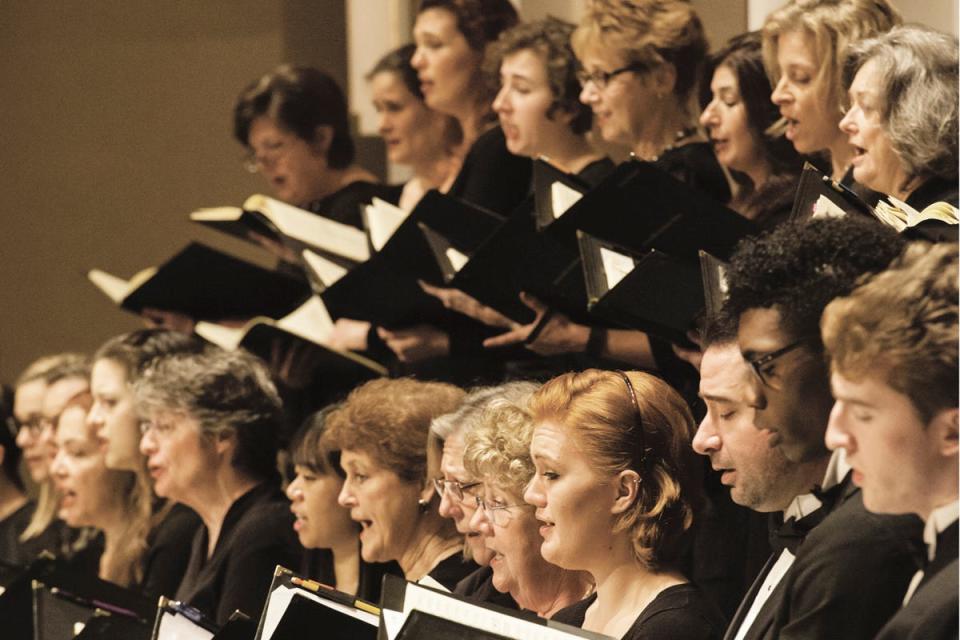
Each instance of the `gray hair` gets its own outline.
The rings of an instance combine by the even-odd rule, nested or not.
[[[504,398],[515,403],[520,398],[530,394],[540,386],[536,383],[524,381],[515,381],[496,386],[477,387],[469,391],[460,406],[456,411],[438,417],[433,420],[430,428],[431,434],[442,440],[458,435],[465,435],[474,429],[479,423],[485,409],[490,403],[498,398]]]
[[[134,385],[138,411],[142,416],[159,410],[187,416],[197,421],[201,434],[210,437],[220,437],[226,434],[236,435],[237,444],[232,463],[237,469],[258,479],[268,478],[276,472],[276,458],[278,447],[278,432],[282,422],[281,400],[265,366],[260,360],[242,350],[230,351],[210,347],[200,353],[180,352],[154,360]]]
[[[939,177],[956,181],[958,173],[958,43],[957,38],[920,25],[906,25],[892,29],[887,33],[852,45],[846,52],[843,74],[844,85],[848,88],[859,70],[869,61],[875,61],[879,76],[878,90],[884,101],[881,110],[883,127],[909,179]]]

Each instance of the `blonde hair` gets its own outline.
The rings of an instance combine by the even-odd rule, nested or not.
[[[695,426],[689,409],[680,395],[660,379],[642,372],[617,372],[592,369],[579,373],[568,373],[551,380],[532,396],[529,409],[533,423],[549,421],[559,424],[575,439],[597,473],[604,476],[613,476],[625,470],[632,470],[639,474],[638,498],[631,507],[619,515],[614,526],[614,532],[627,531],[632,541],[636,560],[644,566],[657,570],[675,565],[682,551],[700,499],[700,489],[694,471],[699,468],[690,446]],[[624,376],[631,382],[627,386]]]
[[[958,407],[958,258],[956,245],[949,243],[933,245],[923,242],[914,242],[884,271],[866,280],[848,295],[834,300],[825,308],[821,323],[824,345],[831,358],[832,369],[846,378],[858,379],[865,376],[880,375],[889,386],[908,397],[924,421],[929,422],[940,410]]]
[[[666,63],[672,64],[676,72],[675,94],[683,104],[693,96],[708,49],[708,45],[701,21],[690,3],[684,0],[590,0],[583,18],[571,37],[572,48],[580,60],[589,50],[615,51],[624,57],[626,63],[651,69]]]
[[[466,436],[463,460],[465,467],[470,474],[493,484],[518,496],[522,495],[525,487],[533,476],[534,466],[529,450],[533,431],[533,420],[528,408],[529,402],[538,385],[531,383],[512,383],[520,386],[516,388],[517,392],[492,399],[484,409],[476,426]]]
[[[763,60],[772,85],[776,86],[782,73],[777,62],[779,37],[788,32],[801,30],[812,38],[819,68],[813,81],[824,97],[827,105],[834,106],[839,113],[844,108],[845,96],[842,80],[842,61],[844,52],[850,44],[886,32],[901,22],[900,13],[886,0],[791,0],[787,4],[769,15],[764,24],[762,32]]]

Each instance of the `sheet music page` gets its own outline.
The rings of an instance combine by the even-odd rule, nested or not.
[[[277,322],[277,326],[293,334],[315,343],[326,344],[333,329],[333,322],[325,305],[319,297],[315,295],[293,312]]]
[[[307,249],[302,252],[302,256],[307,264],[326,287],[330,287],[348,272],[348,269]]]
[[[243,213],[243,209],[239,207],[224,206],[222,207],[212,207],[199,209],[191,213],[189,217],[192,221],[201,222],[217,222],[234,221],[239,220]]]
[[[242,340],[245,334],[245,327],[232,327],[211,322],[205,321],[198,321],[195,325],[194,330],[197,334],[206,340],[226,350],[232,350],[236,349]]]
[[[563,631],[545,626],[464,602],[450,597],[446,597],[414,584],[407,584],[403,613],[405,619],[414,609],[479,629],[513,638],[522,638],[526,640],[555,640],[568,639],[577,637]]]
[[[394,640],[402,629],[406,616],[403,612],[394,611],[387,609],[383,609],[381,613],[384,626],[388,640]]]
[[[572,206],[583,197],[582,193],[559,181],[554,181],[551,186],[551,201],[553,214],[555,218],[559,218]]]
[[[280,586],[271,593],[264,616],[262,640],[270,640],[290,603],[295,595],[302,596],[329,608],[359,620],[375,627],[379,625],[379,617],[370,613],[355,609],[321,597],[304,590],[284,586]]]
[[[268,216],[282,233],[304,243],[357,262],[363,262],[369,258],[369,250],[365,233],[354,227],[264,196],[251,196],[245,203],[245,207],[258,210]]]
[[[157,636],[157,640],[210,640],[215,635],[207,630],[195,624],[186,617],[182,615],[176,614],[165,610],[162,615]]]
[[[839,217],[845,217],[846,213],[843,209],[839,207],[828,198],[825,196],[821,195],[815,203],[812,218]]]
[[[446,256],[450,262],[455,272],[459,272],[469,260],[468,256],[458,251],[454,248],[450,247],[445,252]]]
[[[364,207],[364,219],[370,237],[370,241],[376,251],[380,251],[410,213],[378,198],[373,198],[372,204]]]
[[[600,247],[600,254],[608,289],[612,289],[635,268],[635,264],[632,257],[612,250],[605,247]]]

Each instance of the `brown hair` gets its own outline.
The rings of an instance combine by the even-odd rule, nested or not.
[[[821,324],[824,344],[831,358],[832,369],[848,379],[880,374],[888,385],[909,398],[924,421],[929,422],[940,410],[958,407],[958,258],[956,244],[945,243],[931,246],[927,243],[914,242],[884,271],[866,280],[847,296],[835,299],[825,309]]]
[[[708,50],[708,45],[700,19],[689,2],[682,0],[646,0],[642,2],[617,0],[590,0],[584,16],[572,37],[573,48],[579,58],[583,58],[585,52],[593,48],[620,53],[628,64],[651,68],[667,63],[672,64],[676,72],[675,94],[683,104],[692,96],[700,75],[700,69]]]
[[[461,389],[446,383],[418,381],[410,378],[372,380],[353,390],[341,407],[331,412],[326,421],[327,431],[323,439],[324,444],[335,449],[361,451],[369,454],[378,465],[393,472],[406,482],[426,483],[426,457],[427,438],[432,418],[455,411],[465,395]]]
[[[690,446],[695,427],[689,408],[680,395],[660,379],[642,372],[624,373],[591,369],[580,373],[564,374],[546,383],[531,399],[529,410],[534,422],[554,421],[569,431],[599,474],[614,475],[625,470],[634,470],[640,477],[638,498],[632,507],[619,515],[614,531],[627,531],[631,537],[637,561],[650,568],[659,569],[675,565],[683,549],[700,497],[700,491],[694,471],[698,466]],[[630,383],[629,387],[622,376],[628,376]]]
[[[500,33],[516,24],[518,20],[518,14],[509,0],[421,0],[417,13],[421,13],[430,9],[440,9],[448,11],[455,16],[457,29],[463,35],[471,49],[482,53],[487,45],[497,39]]]

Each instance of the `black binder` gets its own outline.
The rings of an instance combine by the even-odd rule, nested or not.
[[[718,314],[725,303],[728,291],[727,273],[728,263],[720,260],[705,251],[700,251],[700,259],[701,277],[705,301],[705,309],[708,315]]]
[[[276,271],[266,269],[199,243],[192,242],[152,272],[142,271],[129,281],[125,290],[116,292],[116,297],[102,288],[92,271],[90,279],[124,309],[139,314],[146,306],[183,313],[195,319],[210,320],[245,318],[261,315],[278,318],[295,308],[309,296],[310,290],[306,282]]]
[[[151,626],[141,620],[112,614],[99,610],[94,613],[92,618],[88,619],[82,631],[73,640],[151,640]]]
[[[810,163],[805,161],[799,182],[790,216],[790,220],[807,220],[814,216],[816,206],[821,197],[825,199],[846,214],[851,213],[875,218],[872,207],[865,202],[849,189],[833,180]]]
[[[641,253],[631,252],[611,243],[599,240],[585,233],[578,233],[590,312],[599,318],[620,327],[642,330],[681,344],[689,343],[686,333],[694,324],[695,318],[703,312],[704,300],[700,270],[697,264],[676,258],[656,249]],[[602,252],[611,252],[627,263],[632,263],[632,269],[611,287],[602,256]]]
[[[283,566],[277,566],[272,584],[256,631],[255,640],[299,640],[304,637],[304,631],[322,629],[324,638],[328,640],[373,640],[377,637],[378,617],[372,611],[380,611],[371,604],[362,602],[350,595],[297,576]],[[290,597],[282,612],[275,609],[285,605],[277,600],[282,593]],[[279,621],[275,618],[281,612]]]
[[[320,294],[333,317],[348,317],[372,322],[387,327],[401,327],[424,322],[444,326],[452,317],[436,299],[424,293],[417,283],[418,278],[433,284],[443,284],[443,275],[420,228],[421,223],[441,234],[459,251],[470,252],[497,229],[505,220],[499,215],[435,191],[429,191],[381,249],[366,262],[355,267]]]
[[[410,582],[394,575],[385,575],[381,599],[382,614],[377,639],[384,640],[390,638],[386,624],[387,617],[398,618],[401,613],[404,619],[397,630],[397,638],[408,640],[446,639],[450,638],[478,640],[500,639],[523,640],[530,634],[531,626],[548,627],[557,640],[568,638],[589,638],[595,640],[611,640],[605,636],[539,617],[529,612],[510,610],[487,603],[479,603],[448,592],[443,592]],[[415,605],[407,607],[408,600]],[[466,622],[465,618],[472,620],[473,624]]]
[[[536,219],[540,222],[539,227],[546,227],[554,220],[565,213],[554,208],[553,190],[558,188],[580,193],[581,195],[590,191],[590,185],[576,176],[565,172],[546,161],[541,159],[536,159],[533,164],[533,175],[532,180],[534,196],[534,212]]]

